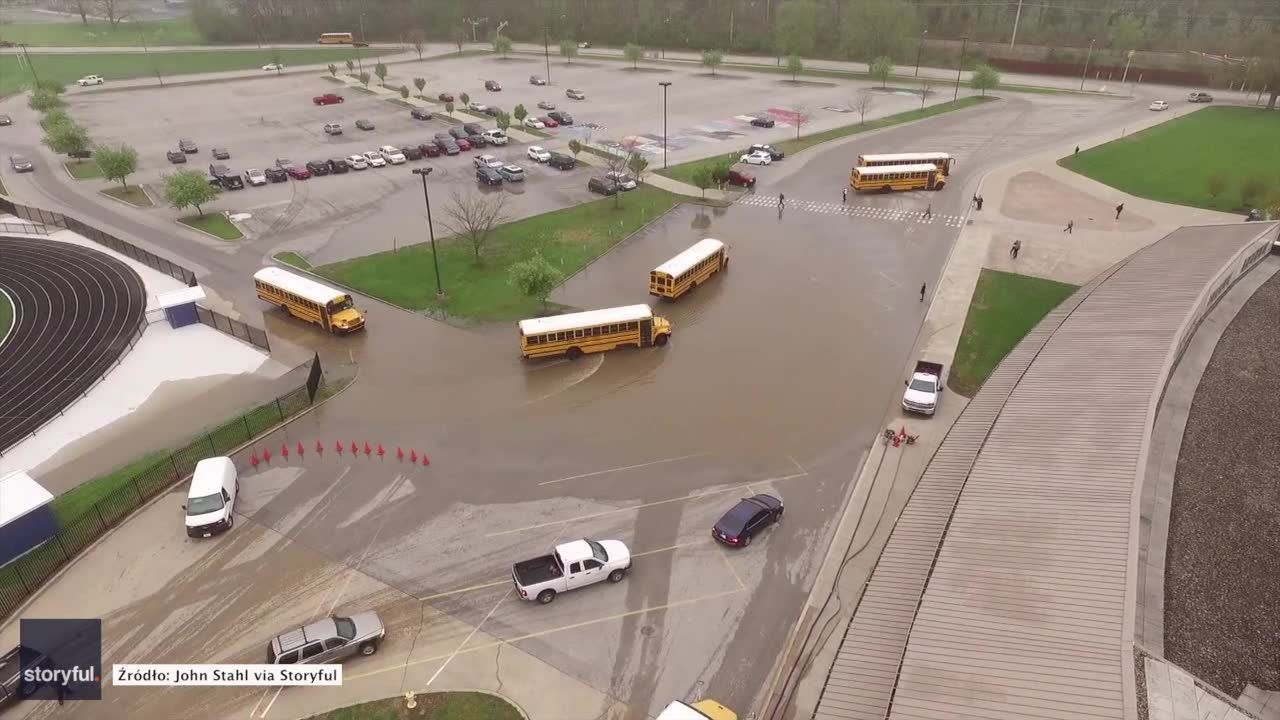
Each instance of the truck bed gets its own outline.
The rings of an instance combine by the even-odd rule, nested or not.
[[[547,581],[560,576],[561,572],[553,554],[549,554],[535,558],[515,563],[512,569],[518,584],[525,587]]]

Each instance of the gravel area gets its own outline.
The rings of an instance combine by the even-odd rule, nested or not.
[[[1250,683],[1266,689],[1280,689],[1280,381],[1280,277],[1277,273],[1249,299],[1223,335],[1197,388],[1184,434],[1173,491],[1167,552],[1164,616],[1165,654],[1169,659],[1234,698]]]

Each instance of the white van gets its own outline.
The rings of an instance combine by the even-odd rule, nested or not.
[[[209,537],[218,532],[231,529],[234,523],[233,511],[238,492],[238,478],[236,468],[229,457],[216,457],[203,460],[196,465],[190,485],[187,502],[183,507],[186,514],[185,521],[188,537]]]

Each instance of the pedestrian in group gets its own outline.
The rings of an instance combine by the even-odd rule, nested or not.
[[[983,206],[984,200],[983,196],[977,196],[976,199],[977,211],[981,211]]]
[[[932,215],[931,210],[931,203],[928,205],[924,214],[924,218],[931,219]]]
[[[1011,257],[1016,260],[1018,256],[1021,247],[1021,243],[1020,239],[1014,241],[1010,249],[1009,253]]]
[[[780,192],[778,200],[778,206],[781,210],[781,208],[785,207],[785,195]]]
[[[1080,148],[1078,145],[1075,147],[1074,154],[1077,156],[1080,150]]]
[[[926,283],[922,283],[920,290],[920,302],[922,303],[925,298],[927,286]]]
[[[971,207],[977,206],[979,202],[979,198],[977,194],[975,193],[972,198],[971,201]]]
[[[1066,226],[1063,231],[1069,234],[1073,234],[1073,220],[1069,220]]]
[[[1116,206],[1116,214],[1115,219],[1118,220],[1124,208],[1124,204],[1122,202]]]

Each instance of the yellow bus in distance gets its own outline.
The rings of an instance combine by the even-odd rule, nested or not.
[[[318,44],[354,44],[354,38],[352,33],[347,32],[345,33],[322,33],[317,40]]]
[[[576,359],[586,353],[601,352],[624,346],[647,347],[652,345],[665,346],[672,331],[669,320],[653,315],[648,305],[635,305],[523,320],[518,323],[522,354],[525,359],[561,355]]]
[[[888,192],[896,190],[910,191],[918,189],[941,190],[947,182],[935,165],[928,164],[871,167],[855,167],[849,184],[856,192]]]
[[[949,153],[937,152],[919,153],[869,154],[859,155],[855,167],[875,167],[897,165],[934,164],[943,176],[948,176],[955,160]]]
[[[350,296],[341,291],[277,267],[265,267],[254,274],[254,282],[257,296],[264,301],[279,307],[294,317],[319,325],[331,333],[351,333],[364,328],[365,320],[361,312],[354,308]]]
[[[705,281],[713,274],[727,266],[727,248],[723,242],[713,239],[703,239],[650,272],[649,294],[674,300]]]

